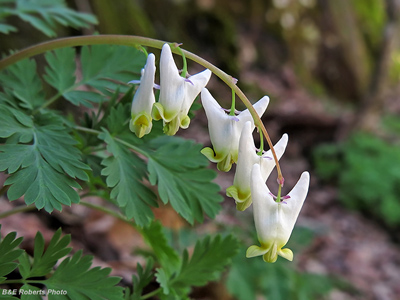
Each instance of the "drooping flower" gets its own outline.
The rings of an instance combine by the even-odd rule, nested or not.
[[[258,163],[261,168],[261,179],[265,182],[275,166],[275,162],[272,158],[272,154],[271,150],[268,151],[261,156],[257,154],[252,133],[252,127],[251,122],[247,121],[243,127],[239,142],[239,153],[233,185],[226,189],[227,196],[235,198],[237,210],[243,211],[251,205],[252,201],[250,185],[250,180],[252,168],[254,164]],[[274,147],[278,160],[280,159],[284,152],[289,138],[285,133]]]
[[[152,115],[155,120],[163,119],[164,123],[164,132],[168,135],[174,135],[180,127],[184,129],[188,127],[190,123],[190,119],[188,116],[189,109],[202,88],[204,88],[208,82],[212,73],[211,71],[207,69],[186,79],[180,76],[178,69],[175,64],[169,44],[165,44],[162,48],[160,63],[160,91],[159,102],[155,103],[152,111]]]
[[[146,66],[141,70],[141,78],[139,82],[139,86],[135,94],[132,102],[131,111],[131,119],[129,125],[130,130],[136,134],[140,138],[147,134],[151,132],[152,126],[152,121],[151,112],[154,102],[155,104],[154,86],[155,70],[156,72],[155,62],[155,58],[154,54],[150,53],[147,58]]]
[[[253,208],[254,218],[258,239],[261,246],[252,245],[248,248],[246,254],[248,258],[262,255],[265,262],[275,262],[278,255],[290,261],[293,261],[293,253],[289,248],[282,249],[288,241],[307,194],[309,186],[309,172],[303,172],[298,182],[285,199],[284,201],[276,202],[262,178],[260,164],[255,164],[252,169],[251,178],[251,190],[253,201]]]
[[[200,151],[211,161],[217,163],[218,170],[228,172],[231,168],[232,164],[237,162],[238,158],[239,138],[244,125],[249,120],[251,124],[251,130],[254,130],[254,122],[250,113],[247,109],[241,112],[236,116],[229,116],[213,97],[205,87],[201,93],[201,100],[207,116],[210,139],[214,149],[207,147]],[[253,105],[259,116],[263,114],[269,103],[269,97],[265,96]]]

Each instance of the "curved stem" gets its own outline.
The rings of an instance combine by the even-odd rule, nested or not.
[[[137,47],[138,45],[160,49],[167,42],[138,36],[112,35],[97,35],[95,36],[84,36],[63,38],[38,44],[20,51],[7,57],[0,61],[0,70],[1,70],[12,64],[17,62],[22,59],[27,58],[52,50],[65,47],[105,44],[111,44]],[[185,57],[192,60],[210,70],[233,90],[238,96],[250,112],[254,120],[255,126],[259,128],[263,133],[272,152],[277,169],[279,185],[283,185],[284,180],[282,174],[278,160],[271,141],[266,129],[257,113],[249,100],[236,84],[237,80],[201,57],[188,51],[175,46],[176,47],[171,47],[172,52],[178,54],[184,53]]]
[[[16,207],[8,211],[1,213],[0,214],[0,219],[10,216],[14,214],[30,211],[35,209],[37,207],[34,205],[30,205],[28,206],[23,205]]]

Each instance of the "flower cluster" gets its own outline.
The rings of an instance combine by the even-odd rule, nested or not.
[[[162,47],[160,62],[160,83],[159,87],[154,84],[155,72],[155,58],[153,54],[149,54],[147,60],[145,68],[143,69],[139,87],[132,102],[130,129],[140,138],[151,131],[152,125],[152,119],[158,120],[162,119],[164,124],[164,132],[168,135],[173,135],[178,131],[179,127],[184,129],[188,127],[190,122],[188,115],[189,110],[193,102],[202,89],[206,86],[211,76],[211,71],[207,69],[204,71],[187,78],[181,77],[174,61],[170,46],[166,44]],[[160,89],[159,101],[155,103],[154,88],[155,87]]]
[[[275,162],[272,158],[273,153],[278,161],[285,151],[288,141],[288,135],[284,134],[275,146],[267,152],[256,149],[253,137],[255,126],[254,120],[249,110],[237,113],[228,113],[222,108],[205,87],[210,79],[211,71],[207,69],[195,75],[185,78],[180,75],[173,58],[170,46],[166,43],[162,48],[160,63],[160,86],[154,85],[155,71],[155,58],[153,54],[148,55],[146,66],[142,71],[140,85],[134,97],[132,104],[130,128],[139,138],[150,132],[152,127],[152,119],[163,120],[164,132],[169,135],[173,135],[181,128],[188,128],[190,121],[188,114],[189,110],[194,100],[200,92],[202,102],[208,121],[209,136],[214,149],[207,147],[200,151],[211,161],[217,163],[218,170],[228,172],[236,162],[236,170],[233,185],[228,188],[226,192],[227,196],[234,198],[238,211],[244,211],[253,203],[253,210],[258,239],[261,246],[254,245],[248,248],[246,256],[251,257],[262,255],[265,262],[275,262],[278,255],[289,260],[293,260],[293,252],[287,248],[282,249],[288,241],[307,194],[309,185],[309,172],[304,172],[295,186],[288,195],[281,197],[280,193],[283,182],[280,183],[278,196],[273,195],[265,183],[275,166]],[[269,103],[269,99],[266,95],[253,105],[254,110],[260,116],[264,113]],[[160,88],[159,102],[155,101],[154,88]]]

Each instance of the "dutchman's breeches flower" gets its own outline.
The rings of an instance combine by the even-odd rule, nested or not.
[[[146,64],[144,68],[141,73],[141,77],[140,84],[135,94],[132,102],[131,111],[131,119],[129,125],[130,130],[135,133],[137,137],[141,138],[146,134],[150,133],[152,126],[152,120],[151,113],[154,102],[155,104],[154,86],[155,70],[156,72],[155,61],[155,56],[151,52],[148,56]]]
[[[164,123],[164,132],[168,135],[174,135],[180,127],[185,129],[189,126],[190,120],[188,113],[193,102],[202,89],[205,87],[209,80],[212,73],[211,71],[207,69],[195,75],[186,78],[181,77],[174,61],[170,46],[166,43],[162,48],[160,62],[160,92],[159,101],[153,107],[152,115],[155,120],[163,119]]]
[[[213,97],[205,87],[201,93],[201,100],[207,116],[210,139],[214,149],[207,147],[200,151],[211,161],[217,163],[218,170],[228,172],[231,168],[232,164],[237,162],[238,158],[239,139],[242,130],[246,122],[250,120],[251,126],[251,130],[254,130],[254,122],[250,113],[247,109],[241,112],[236,116],[229,116]],[[259,117],[263,114],[269,103],[269,98],[266,95],[253,105]]]
[[[252,169],[251,176],[251,191],[253,202],[253,207],[254,219],[259,242],[261,246],[254,245],[249,247],[246,253],[247,258],[263,255],[264,262],[276,262],[278,254],[292,262],[294,253],[288,248],[282,249],[288,241],[307,194],[309,186],[309,172],[303,172],[299,180],[288,196],[283,198],[287,200],[276,202],[270,191],[263,180],[259,163],[255,164]]]
[[[261,168],[261,179],[265,182],[275,166],[275,162],[272,158],[272,154],[271,149],[261,155],[257,155],[252,132],[252,125],[249,121],[245,123],[239,141],[239,151],[234,182],[226,191],[227,196],[235,198],[237,210],[243,211],[251,205],[252,201],[250,183],[251,172],[254,164],[260,164]],[[285,133],[274,147],[278,159],[280,159],[286,148],[288,140],[288,135]]]

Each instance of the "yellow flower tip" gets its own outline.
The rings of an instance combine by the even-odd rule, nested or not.
[[[142,137],[150,132],[152,128],[152,120],[151,116],[144,112],[137,115],[133,118],[130,120],[129,127],[131,131],[135,133],[137,137],[142,138]]]
[[[201,150],[201,153],[205,156],[212,162],[217,163],[217,167],[219,171],[228,172],[231,168],[231,167],[234,162],[230,153],[227,154],[215,153],[214,150],[209,147],[206,147]]]
[[[252,201],[251,202],[251,197],[249,197],[248,200],[247,200],[243,202],[236,202],[236,209],[239,211],[244,211],[251,205]]]
[[[234,162],[232,159],[232,156],[229,154],[226,156],[221,160],[217,163],[217,166],[218,170],[223,171],[221,172],[226,172],[230,171],[231,167]]]
[[[190,124],[190,120],[189,116],[185,115],[187,116],[184,116],[180,122],[180,126],[182,129],[186,129],[188,128]]]
[[[214,152],[210,147],[206,147],[204,148],[200,151],[207,159],[208,159],[212,162],[217,162],[220,160],[216,159],[216,157]]]
[[[235,199],[236,203],[236,207],[238,211],[243,211],[248,208],[251,204],[252,203],[250,190],[246,191],[242,191],[237,187],[234,184],[226,189],[226,195]]]
[[[246,257],[249,258],[259,256],[263,256],[264,261],[269,263],[273,263],[277,261],[278,255],[290,261],[294,260],[293,259],[293,253],[290,249],[286,248],[284,249],[278,248],[277,244],[273,242],[273,244],[268,247],[269,246],[263,246],[263,244],[260,248],[259,246],[253,245],[248,248],[246,252]]]
[[[253,245],[249,247],[246,252],[246,257],[249,258],[250,258],[263,255],[268,251],[263,248],[256,245]]]
[[[292,250],[288,249],[290,248],[284,248],[286,249],[282,249],[278,250],[278,255],[290,261],[293,261],[294,256]]]
[[[164,110],[163,106],[159,103],[154,103],[152,108],[151,115],[154,120],[157,120],[164,119]]]

